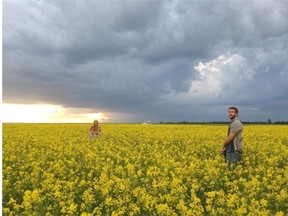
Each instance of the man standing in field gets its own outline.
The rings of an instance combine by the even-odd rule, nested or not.
[[[238,165],[236,164],[241,160],[242,156],[242,147],[243,149],[242,136],[243,126],[241,122],[238,118],[238,108],[236,107],[229,107],[228,109],[228,113],[230,120],[231,118],[231,122],[229,125],[228,134],[226,140],[225,140],[223,145],[222,152],[225,156],[225,160],[227,161],[229,165],[232,164]]]

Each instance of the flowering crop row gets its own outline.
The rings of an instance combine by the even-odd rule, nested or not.
[[[129,215],[279,215],[288,215],[288,126],[262,125],[244,125],[244,159],[238,167],[227,168],[220,151],[227,132],[227,125],[148,125],[126,124],[102,124],[103,133],[98,139],[90,140],[87,134],[88,124],[3,124],[3,169],[2,174],[3,196],[3,215]]]

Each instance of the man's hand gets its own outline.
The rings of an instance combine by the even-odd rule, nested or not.
[[[227,149],[226,147],[223,147],[221,151],[222,154],[225,154]]]

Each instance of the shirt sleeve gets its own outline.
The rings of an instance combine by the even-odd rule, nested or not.
[[[236,121],[233,122],[230,127],[230,132],[236,133],[237,134],[242,130],[242,126],[241,122],[236,120]]]

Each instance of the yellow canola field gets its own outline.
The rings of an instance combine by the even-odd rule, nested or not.
[[[168,125],[112,124],[102,124],[102,135],[93,141],[89,139],[87,134],[90,124],[3,124],[3,163],[2,178],[3,200],[2,211],[3,215],[138,215],[262,215],[288,215],[288,125],[245,125],[243,133],[244,145],[244,159],[241,165],[230,169],[226,165],[220,151],[227,132],[227,125]]]

